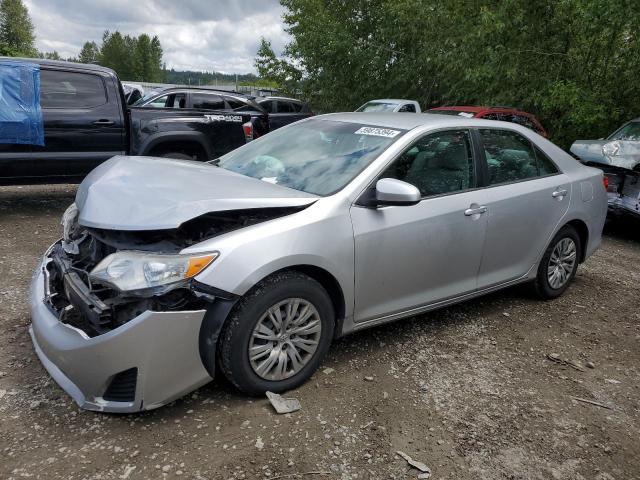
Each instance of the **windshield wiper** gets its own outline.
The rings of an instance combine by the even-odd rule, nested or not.
[[[218,156],[218,158],[210,160],[211,161],[205,162],[207,163],[213,166],[214,166],[218,167],[221,159]]]

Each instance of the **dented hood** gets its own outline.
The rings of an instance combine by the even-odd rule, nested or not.
[[[164,158],[116,156],[94,169],[80,185],[75,199],[79,210],[79,224],[89,227],[117,230],[155,230],[176,228],[186,221],[210,212],[228,211],[246,209],[306,206],[317,200],[317,196],[245,176],[217,167],[199,162],[175,160]]]
[[[633,170],[637,168],[640,164],[640,141],[618,140],[578,140],[570,146],[570,151],[585,163],[594,163],[626,169]],[[608,156],[605,151],[610,152]]]

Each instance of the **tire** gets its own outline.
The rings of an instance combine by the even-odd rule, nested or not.
[[[581,256],[582,248],[580,238],[575,229],[571,225],[566,225],[558,232],[550,243],[543,256],[538,268],[537,276],[534,282],[534,288],[537,295],[541,298],[547,300],[556,298],[562,295],[569,286],[575,276]],[[573,257],[573,261],[571,265],[566,261],[557,262],[559,258],[563,258],[567,259]],[[553,271],[557,271],[558,273],[553,281]]]
[[[160,157],[167,158],[185,160],[195,160],[195,157],[186,154],[181,152],[166,152],[168,153],[163,153],[159,155]]]
[[[292,271],[285,271],[270,276],[251,289],[235,306],[222,329],[218,346],[218,366],[227,379],[239,390],[250,395],[261,395],[268,391],[283,392],[300,386],[315,372],[329,348],[333,335],[335,316],[333,305],[327,292],[317,281],[303,274]],[[271,320],[282,314],[282,326],[287,323],[289,305],[298,313],[291,315],[289,330],[279,329]],[[310,332],[317,329],[320,324],[320,332],[302,333],[298,336],[296,332]],[[317,342],[313,352],[309,352],[311,342]],[[268,331],[279,335],[276,341]],[[255,335],[269,337],[269,339],[256,337]],[[250,347],[253,354],[253,361],[250,357]],[[294,363],[294,357],[298,365],[297,369]],[[264,327],[268,330],[255,330]],[[296,327],[296,321],[302,322]],[[270,309],[274,314],[269,316]],[[284,363],[285,369],[280,368]],[[281,360],[283,354],[285,361]]]

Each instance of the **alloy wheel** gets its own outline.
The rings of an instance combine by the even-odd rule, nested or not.
[[[552,251],[547,268],[547,276],[549,284],[552,288],[557,290],[563,287],[570,278],[575,266],[577,249],[576,245],[573,239],[565,237],[558,242]]]
[[[319,313],[312,303],[300,298],[290,298],[279,302],[269,308],[261,317],[254,328],[249,342],[248,351],[251,366],[254,372],[263,379],[274,381],[284,380],[298,373],[311,359],[318,348],[322,330],[322,324]]]

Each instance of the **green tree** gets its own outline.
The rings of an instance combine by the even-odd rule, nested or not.
[[[87,64],[96,63],[100,63],[100,49],[96,43],[92,41],[88,41],[84,43],[84,44],[78,56],[78,62]]]
[[[464,0],[280,0],[285,9],[284,20],[292,39],[278,59],[266,41],[261,43],[255,63],[260,75],[285,85],[283,71],[293,68],[299,72],[295,87],[320,110],[351,110],[371,98],[396,97],[417,99],[424,108],[446,104],[513,105],[537,114],[560,146],[567,147],[574,139],[604,136],[624,121],[640,113],[640,32],[637,27],[640,20],[640,10],[634,0]]]
[[[158,82],[163,80],[162,58],[163,54],[160,41],[156,35],[152,39],[146,34],[142,34],[138,37],[123,35],[117,31],[113,32],[105,31],[103,38],[99,56],[101,65],[114,69],[122,80],[129,80],[151,82]]]
[[[260,44],[254,64],[258,72],[259,77],[266,82],[266,85],[273,86],[279,86],[282,90],[294,95],[299,88],[302,76],[302,72],[290,63],[285,60],[278,58],[273,50],[270,42],[263,38],[261,38]]]
[[[38,56],[41,58],[51,60],[62,60],[62,58],[57,51],[53,50],[55,51],[49,52],[39,52]]]
[[[0,0],[0,55],[17,56],[36,56],[34,29],[29,14],[28,10],[21,0]]]

